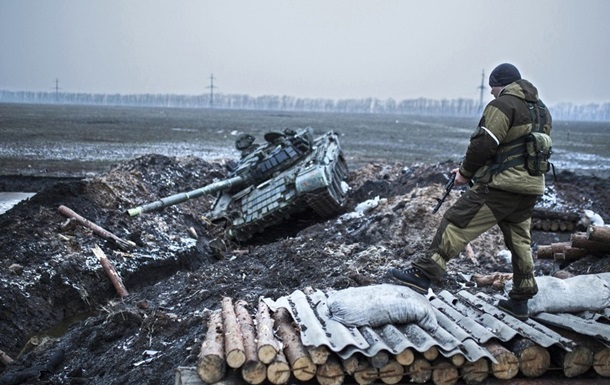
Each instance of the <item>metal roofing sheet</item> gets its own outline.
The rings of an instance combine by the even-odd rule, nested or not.
[[[535,319],[548,324],[561,327],[565,329],[573,330],[577,333],[595,337],[608,343],[610,343],[610,325],[590,320],[584,319],[568,313],[550,314],[552,313],[542,313],[535,315]]]
[[[384,352],[398,354],[408,347],[422,353],[433,347],[438,348],[440,353],[446,357],[450,357],[456,354],[463,354],[468,361],[475,361],[483,357],[496,361],[483,344],[493,339],[508,341],[519,335],[527,338],[544,347],[555,345],[567,351],[573,347],[573,342],[539,322],[544,322],[580,333],[600,338],[607,343],[610,337],[610,325],[595,321],[599,319],[607,320],[609,309],[596,313],[573,315],[555,315],[543,313],[524,322],[513,317],[497,308],[493,305],[494,299],[482,293],[474,295],[464,290],[459,292],[455,296],[446,291],[428,296],[435,313],[439,326],[434,332],[427,331],[415,324],[386,325],[378,327],[354,327],[346,326],[331,318],[327,305],[327,294],[319,290],[311,290],[305,292],[298,290],[289,295],[276,300],[263,299],[273,311],[280,307],[288,309],[301,331],[301,340],[305,346],[326,346],[343,358],[349,357],[355,353],[360,353],[368,357]]]

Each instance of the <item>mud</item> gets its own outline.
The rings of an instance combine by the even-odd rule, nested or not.
[[[404,265],[427,248],[444,211],[460,194],[455,189],[437,214],[431,212],[442,192],[447,172],[456,165],[451,162],[428,164],[371,163],[350,172],[349,204],[344,214],[326,221],[306,213],[292,218],[286,225],[270,229],[247,243],[231,244],[226,253],[218,257],[208,245],[218,230],[210,227],[202,215],[211,205],[213,197],[205,197],[134,218],[127,217],[127,208],[164,196],[193,189],[227,176],[226,160],[207,161],[194,157],[177,158],[147,154],[93,178],[39,182],[40,192],[0,216],[0,348],[16,361],[7,367],[0,363],[0,383],[97,384],[172,384],[177,366],[194,366],[206,328],[205,322],[208,312],[219,307],[222,296],[254,302],[261,296],[276,298],[306,287],[339,289],[383,282],[386,269]],[[610,180],[564,172],[549,187],[541,206],[558,211],[582,213],[587,208],[609,220],[610,202],[607,198]],[[495,227],[472,243],[473,258],[463,253],[449,264],[449,275],[433,290],[494,290],[490,288],[469,288],[464,277],[475,273],[510,272],[510,265],[497,254],[504,249],[500,230]],[[548,261],[536,261],[536,275],[549,275],[562,268],[574,274],[610,271],[610,256],[591,256],[562,267]],[[56,209],[62,204],[95,223],[138,246],[129,253],[77,223],[69,223]],[[91,250],[96,244],[103,250],[121,276],[130,295],[120,299]],[[568,240],[570,233],[533,232],[536,245]],[[369,199],[378,203],[368,211],[358,214],[353,208]],[[14,187],[25,181],[4,177],[0,183]]]

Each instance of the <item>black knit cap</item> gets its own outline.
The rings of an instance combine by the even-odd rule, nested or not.
[[[497,66],[491,73],[489,79],[489,85],[492,87],[502,87],[522,78],[518,70],[514,65],[508,63],[504,63]]]

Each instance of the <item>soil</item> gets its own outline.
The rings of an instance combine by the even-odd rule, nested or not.
[[[217,230],[208,225],[203,214],[212,205],[213,197],[204,197],[130,219],[125,210],[154,199],[206,185],[227,175],[227,160],[206,161],[199,158],[146,155],[118,165],[103,174],[85,179],[51,181],[29,200],[20,203],[0,217],[0,348],[16,361],[7,367],[0,364],[0,383],[97,384],[172,384],[177,366],[195,366],[210,310],[217,309],[225,296],[255,304],[259,297],[278,298],[303,288],[338,289],[384,282],[387,268],[407,265],[413,257],[425,251],[446,208],[459,197],[459,189],[452,192],[437,214],[431,211],[442,194],[447,172],[456,165],[451,162],[431,164],[370,163],[349,173],[349,203],[343,215],[325,220],[306,214],[295,216],[278,228],[271,228],[246,243],[231,244],[224,255],[216,255],[208,245]],[[610,180],[561,172],[539,204],[555,211],[583,213],[586,208],[610,219]],[[469,288],[465,278],[474,273],[510,272],[510,264],[497,254],[504,249],[502,235],[497,226],[472,242],[473,257],[462,254],[450,262],[447,278],[433,289],[455,291],[461,289],[494,291],[490,288]],[[548,261],[536,260],[536,275],[548,275],[562,269],[578,274],[610,271],[610,256],[590,256],[562,267]],[[134,250],[126,251],[57,213],[62,204],[114,234],[137,245]],[[92,251],[96,244],[103,250],[122,278],[129,295],[120,299]],[[537,245],[567,240],[571,234],[534,231],[534,239]],[[373,203],[370,210],[357,215],[354,209],[361,202]],[[4,177],[1,181],[6,187],[23,181]]]

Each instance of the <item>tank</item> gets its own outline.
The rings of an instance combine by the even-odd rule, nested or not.
[[[231,240],[244,241],[272,226],[288,220],[293,214],[307,210],[312,210],[323,219],[340,214],[346,204],[348,169],[336,134],[332,131],[315,138],[311,127],[297,129],[287,128],[282,131],[271,131],[264,135],[265,143],[257,144],[253,136],[245,134],[237,138],[235,146],[241,153],[240,159],[232,164],[228,178],[191,191],[177,194],[128,210],[129,216],[135,216],[147,212],[160,209],[208,194],[218,194],[210,211],[204,214],[209,221],[224,226],[226,236]]]

